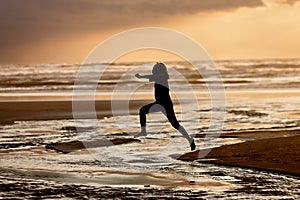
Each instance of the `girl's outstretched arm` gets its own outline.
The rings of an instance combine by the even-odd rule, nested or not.
[[[152,81],[153,75],[152,74],[150,75],[140,75],[138,72],[135,76],[138,78],[142,78],[149,79],[149,81]]]

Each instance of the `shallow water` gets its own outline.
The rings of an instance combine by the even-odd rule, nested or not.
[[[51,143],[75,140],[79,138],[83,139],[83,136],[74,131],[74,120],[49,120],[45,121],[21,121],[11,125],[2,126],[0,142],[1,146],[0,153],[1,163],[0,174],[1,184],[0,195],[5,198],[17,197],[22,198],[31,198],[39,194],[39,198],[61,198],[65,197],[80,198],[114,197],[126,194],[126,198],[146,199],[145,192],[151,197],[171,198],[175,197],[180,199],[191,198],[216,198],[277,199],[296,199],[300,193],[300,178],[286,175],[232,167],[227,167],[202,163],[201,161],[187,162],[178,161],[172,157],[175,152],[179,154],[189,151],[187,143],[170,127],[166,126],[162,128],[162,133],[150,132],[148,136],[141,139],[143,143],[134,143],[118,146],[102,147],[77,151],[67,154],[63,154],[45,149],[45,145]],[[110,138],[120,137],[125,138],[133,136],[134,132],[124,133],[117,130],[112,131],[111,122],[113,118],[101,119],[101,122],[104,132],[98,132],[90,127],[85,127],[85,139]],[[221,138],[216,141],[216,146],[233,143],[242,141],[232,138]],[[196,138],[196,143],[200,143],[202,138]],[[138,126],[130,128],[137,131]],[[82,120],[83,125],[89,120]]]

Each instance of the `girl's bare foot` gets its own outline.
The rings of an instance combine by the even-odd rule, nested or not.
[[[147,136],[147,133],[145,132],[140,132],[140,133],[134,136],[134,138],[140,137]]]

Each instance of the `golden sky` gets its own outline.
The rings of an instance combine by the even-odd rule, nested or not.
[[[48,0],[26,0],[25,4],[23,0],[0,0],[0,64],[54,63],[80,63],[96,45],[114,34],[133,28],[155,26],[177,30],[194,39],[205,48],[213,59],[240,59],[263,58],[299,58],[300,42],[300,1],[294,0],[183,0],[121,0],[62,0],[58,1]],[[144,51],[125,56],[124,60],[149,61],[154,59],[162,61],[175,58],[165,53],[160,54],[156,52]]]

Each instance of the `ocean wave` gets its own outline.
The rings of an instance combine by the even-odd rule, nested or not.
[[[136,84],[142,85],[147,82],[140,82],[136,80],[133,74],[124,75],[128,72],[133,72],[138,69],[144,74],[151,73],[151,67],[154,63],[147,63],[129,62],[127,63],[113,63],[108,65],[107,63],[96,63],[83,65],[77,64],[51,64],[29,65],[2,65],[0,73],[0,91],[10,91],[14,89],[20,90],[21,88],[42,91],[72,89],[80,68],[89,67],[86,76],[88,82],[83,84],[100,84],[105,90],[117,84],[131,85]],[[246,89],[257,88],[300,88],[300,82],[296,80],[300,79],[300,59],[289,59],[285,60],[275,59],[273,60],[237,60],[215,61],[216,67],[221,74],[222,82],[227,89],[235,89],[238,87]],[[184,62],[167,62],[168,67],[176,70],[181,76],[177,76],[173,73],[170,81],[174,84],[183,84],[186,80],[196,88],[202,89],[204,85],[211,81],[207,79],[203,79],[204,76],[197,71],[190,63]],[[214,64],[201,61],[193,63],[202,70],[206,77],[214,77],[214,72],[207,66]],[[99,80],[90,81],[89,77],[100,72],[106,69]]]

